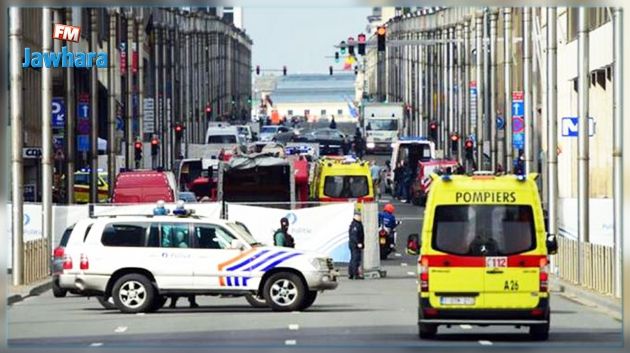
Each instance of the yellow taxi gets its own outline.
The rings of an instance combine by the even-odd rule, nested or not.
[[[359,160],[349,156],[327,156],[321,158],[314,166],[310,183],[310,199],[326,202],[338,202],[355,201],[359,203],[364,202],[370,202],[374,201],[374,192],[370,169],[368,162]]]
[[[432,175],[432,186],[428,196],[421,235],[413,234],[408,237],[407,253],[418,255],[419,337],[432,338],[440,325],[509,325],[517,327],[528,327],[530,336],[538,340],[547,340],[550,322],[550,299],[548,281],[548,255],[557,253],[557,239],[547,237],[540,198],[535,181],[538,174],[496,176],[492,174],[480,172],[470,176],[460,175]]]
[[[88,203],[90,199],[89,195],[90,191],[90,175],[89,170],[82,169],[74,173],[74,197],[76,203]],[[107,202],[109,198],[109,189],[108,176],[107,172],[100,170],[98,172],[98,202],[101,203]]]

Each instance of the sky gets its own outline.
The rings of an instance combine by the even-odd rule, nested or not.
[[[244,8],[243,13],[245,30],[253,41],[252,66],[260,65],[261,70],[271,69],[282,70],[283,65],[287,66],[288,74],[297,73],[317,73],[328,74],[330,64],[336,69],[341,69],[343,60],[336,64],[333,57],[336,50],[333,46],[351,36],[356,40],[358,33],[365,33],[367,23],[367,16],[371,14],[371,7],[355,7],[348,8]]]

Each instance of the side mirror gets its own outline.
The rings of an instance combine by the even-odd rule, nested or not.
[[[556,236],[548,235],[546,241],[546,245],[548,253],[548,254],[553,255],[557,254],[558,246],[557,240]]]
[[[419,235],[417,234],[412,234],[408,236],[407,241],[407,248],[406,250],[408,255],[419,255],[421,246],[420,241]]]
[[[234,239],[231,241],[230,248],[233,249],[243,250],[245,246],[244,247],[244,243],[240,240],[238,239]]]

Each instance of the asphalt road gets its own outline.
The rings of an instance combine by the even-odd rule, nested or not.
[[[8,334],[10,347],[146,347],[238,347],[275,348],[291,346],[301,347],[380,348],[391,349],[397,347],[474,347],[491,346],[590,347],[619,346],[622,339],[621,323],[595,308],[568,299],[558,293],[552,293],[552,322],[549,342],[530,342],[526,328],[454,326],[450,328],[441,327],[435,340],[420,340],[417,335],[416,257],[407,256],[399,246],[399,255],[394,254],[382,263],[387,272],[387,278],[353,281],[341,277],[338,289],[320,294],[314,305],[304,312],[274,313],[267,309],[253,309],[241,298],[197,297],[201,308],[191,309],[184,298],[180,299],[178,309],[165,308],[156,313],[131,315],[102,309],[96,300],[73,296],[55,299],[50,291],[16,304],[8,309]],[[395,202],[398,217],[403,220],[399,234],[399,240],[421,228],[422,208]]]

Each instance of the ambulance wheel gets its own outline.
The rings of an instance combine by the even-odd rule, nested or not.
[[[137,313],[150,311],[150,309],[154,303],[155,290],[149,279],[144,275],[136,273],[130,273],[119,278],[115,283],[113,287],[112,296],[117,308],[124,313]]]
[[[549,330],[550,326],[548,322],[545,324],[537,325],[533,325],[529,327],[529,334],[531,338],[537,341],[544,341],[548,339],[549,335]]]
[[[288,272],[280,272],[270,276],[264,285],[263,294],[267,303],[273,311],[299,311],[305,302],[305,298],[307,293],[307,289],[301,278],[296,274]]]
[[[424,324],[420,323],[419,326],[419,337],[422,339],[429,339],[434,338],[437,332],[438,326],[434,324]]]
[[[257,308],[265,308],[269,307],[264,297],[253,294],[246,294],[245,297],[246,300],[252,307]]]
[[[304,310],[309,308],[313,304],[317,297],[317,291],[308,291],[306,294],[302,307],[301,306],[300,310]]]

